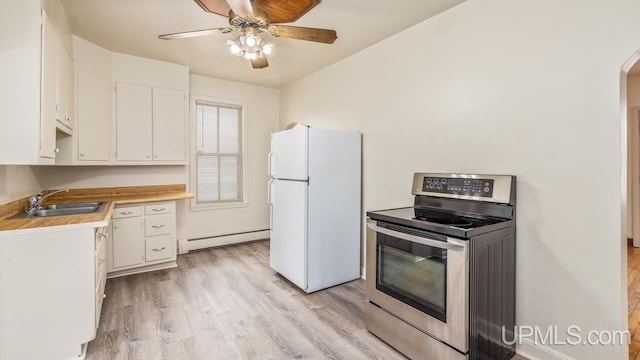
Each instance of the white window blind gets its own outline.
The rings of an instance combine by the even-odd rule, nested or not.
[[[197,203],[242,201],[242,163],[243,159],[241,130],[242,108],[237,106],[216,104],[196,101],[196,149],[197,153],[196,166],[197,182],[196,199]]]

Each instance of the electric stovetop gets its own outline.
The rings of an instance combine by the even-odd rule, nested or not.
[[[472,214],[411,207],[400,208],[367,212],[367,216],[373,220],[393,223],[464,239],[500,229],[513,225],[514,220],[494,217],[481,216]]]

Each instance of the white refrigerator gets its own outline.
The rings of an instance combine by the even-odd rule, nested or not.
[[[304,126],[272,134],[269,158],[269,203],[271,212],[270,265],[274,270],[308,293],[360,278],[361,220],[361,133],[311,128]]]

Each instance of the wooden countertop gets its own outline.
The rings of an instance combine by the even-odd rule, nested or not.
[[[101,202],[106,203],[98,213],[44,217],[11,219],[11,217],[23,211],[28,207],[29,197],[24,198],[4,205],[0,205],[0,231],[20,230],[47,227],[79,224],[108,221],[116,205],[192,199],[194,195],[187,192],[185,184],[165,185],[122,187],[84,189],[74,189],[54,195],[46,199],[43,204],[90,202]]]

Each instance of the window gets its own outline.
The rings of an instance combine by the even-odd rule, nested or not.
[[[242,186],[242,165],[243,161],[242,148],[242,106],[228,105],[199,101],[195,101],[196,142],[196,204],[206,203],[234,202],[243,201]]]

